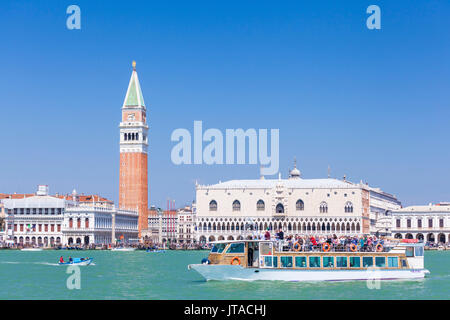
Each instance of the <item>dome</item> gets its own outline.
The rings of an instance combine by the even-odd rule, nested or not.
[[[295,168],[290,171],[290,176],[293,177],[300,177],[301,174],[299,170],[295,167],[293,167]]]
[[[300,178],[301,173],[300,170],[297,169],[296,164],[296,160],[294,160],[294,168],[290,171],[289,176],[290,174],[290,178]]]

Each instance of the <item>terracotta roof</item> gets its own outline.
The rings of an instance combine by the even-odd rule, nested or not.
[[[31,197],[36,195],[34,194],[5,194],[1,193],[0,195],[0,199],[21,199]]]
[[[79,202],[106,202],[112,204],[114,202],[98,195],[77,195]],[[8,194],[0,193],[0,199],[21,199],[36,196],[35,194]],[[72,200],[74,196],[70,195],[61,195],[57,194],[59,195],[51,195],[51,197],[60,198],[58,199]]]

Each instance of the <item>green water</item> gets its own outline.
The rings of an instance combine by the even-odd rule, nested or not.
[[[368,289],[365,281],[347,282],[297,283],[292,282],[264,281],[247,282],[235,281],[218,282],[214,281],[206,282],[194,271],[187,271],[187,264],[198,263],[209,254],[205,251],[168,251],[164,253],[148,253],[144,251],[126,252],[94,251],[55,251],[25,252],[9,250],[0,250],[0,299],[450,299],[450,251],[438,252],[426,251],[425,256],[425,266],[431,273],[426,279],[411,281],[382,281],[380,289]],[[70,253],[74,257],[93,257],[95,265],[81,266],[81,289],[67,290],[66,281],[70,275],[66,273],[67,267],[57,266],[58,257],[63,254],[66,259]]]

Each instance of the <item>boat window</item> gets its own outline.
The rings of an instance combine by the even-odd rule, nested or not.
[[[330,257],[324,256],[323,259],[323,267],[326,268],[333,268],[334,266],[334,257]]]
[[[312,268],[320,268],[320,257],[316,257],[312,256],[310,257],[309,258],[309,267]]]
[[[406,257],[413,257],[414,255],[414,247],[407,247],[406,250]]]
[[[336,256],[336,266],[339,268],[346,268],[347,266],[347,257],[342,257],[338,256],[337,258]]]
[[[375,257],[375,263],[376,267],[386,267],[386,261],[385,257]]]
[[[232,243],[228,249],[227,248],[227,253],[244,253],[245,245],[244,243]]]
[[[398,268],[398,257],[388,257],[388,267],[397,268]]]
[[[264,265],[267,267],[272,267],[272,257],[270,256],[265,256],[264,259]]]
[[[260,254],[263,255],[272,255],[272,243],[268,242],[263,242],[261,243],[260,244]]]
[[[286,268],[292,268],[293,266],[293,257],[291,256],[282,256],[281,258],[280,256],[281,267]]]
[[[360,257],[350,257],[350,267],[355,268],[360,268]]]
[[[365,268],[374,266],[373,265],[373,257],[363,257],[363,267]]]
[[[407,265],[406,260],[402,259],[402,267],[407,267]]]
[[[276,268],[278,267],[278,257],[274,256],[273,259],[273,267]]]
[[[295,263],[296,267],[305,268],[306,268],[306,257],[302,256],[300,256],[295,257]]]
[[[424,254],[424,250],[423,246],[418,246],[416,247],[415,248],[415,256],[423,256]]]
[[[214,244],[212,250],[211,248],[211,253],[222,253],[226,246],[226,244],[224,243],[216,243],[218,244]]]

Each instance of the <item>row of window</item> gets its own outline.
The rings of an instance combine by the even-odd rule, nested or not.
[[[25,229],[28,232],[48,232],[49,230],[49,225],[50,227],[50,232],[54,232],[55,230],[55,224],[37,224],[39,225],[34,224],[30,225],[20,224],[14,224],[14,230],[16,233],[19,229],[21,233],[22,231],[23,233]],[[57,232],[61,232],[61,225],[57,223],[56,228]]]
[[[428,220],[428,226],[429,228],[433,227],[433,220],[434,219],[430,218]],[[422,228],[422,219],[417,219],[417,226],[418,228]],[[401,219],[396,219],[396,227],[399,228],[401,227]],[[411,219],[407,219],[407,228],[411,228],[412,227],[412,223]],[[444,227],[444,219],[439,219],[439,227],[442,228]]]
[[[139,139],[139,133],[124,133],[124,140],[127,141],[138,141]]]
[[[281,256],[280,259],[276,256],[264,256],[264,266],[269,267],[278,267],[278,259],[280,263],[281,268],[293,268],[295,263],[295,267],[300,268],[362,268],[360,267],[367,268],[375,266],[381,268],[398,268],[399,264],[399,257],[377,257],[369,256],[365,257],[329,256],[309,256],[308,260],[306,256],[294,256]],[[245,243],[232,243],[228,248],[226,252],[228,254],[243,254],[245,251]],[[222,253],[226,246],[225,242],[214,245],[210,253]],[[406,261],[402,260],[403,266],[406,267]]]
[[[291,224],[290,221],[288,224],[284,223],[284,225],[275,223],[272,226],[272,223],[266,224],[268,222],[251,224],[246,226],[243,222],[220,222],[206,223],[208,222],[200,223],[198,225],[198,230],[206,232],[207,231],[237,231],[246,229],[251,230],[275,230],[282,229],[289,232],[292,231],[304,232],[309,231],[316,231],[351,232],[360,232],[361,227],[359,222],[355,223],[345,222],[340,223],[336,222],[320,222],[296,223]]]
[[[325,201],[319,204],[319,213],[328,213],[328,205]],[[241,211],[241,204],[239,200],[234,200],[232,204],[232,211]],[[257,211],[265,211],[265,204],[263,200],[257,200],[256,207]],[[346,202],[343,210],[347,213],[353,213],[353,204],[350,202]],[[217,211],[218,206],[217,201],[211,200],[209,204],[209,211]],[[304,204],[303,200],[299,199],[296,203],[296,211],[304,211]],[[284,213],[284,208],[283,204],[279,203],[276,207],[276,213]]]
[[[329,256],[310,256],[308,260],[306,256],[294,256],[283,256],[280,257],[264,256],[264,266],[269,267],[278,267],[278,260],[279,260],[281,268],[291,268],[295,267],[300,268],[363,268],[375,267],[384,268],[386,267],[391,268],[399,268],[399,257],[371,257],[373,256],[363,257]],[[402,265],[406,268],[406,261],[402,259]]]
[[[73,228],[73,218],[69,218],[69,228]],[[89,219],[87,218],[85,218],[85,228],[89,228]],[[81,218],[78,218],[77,221],[77,228],[81,228]]]
[[[62,208],[15,208],[13,209],[8,209],[8,214],[62,214]]]

